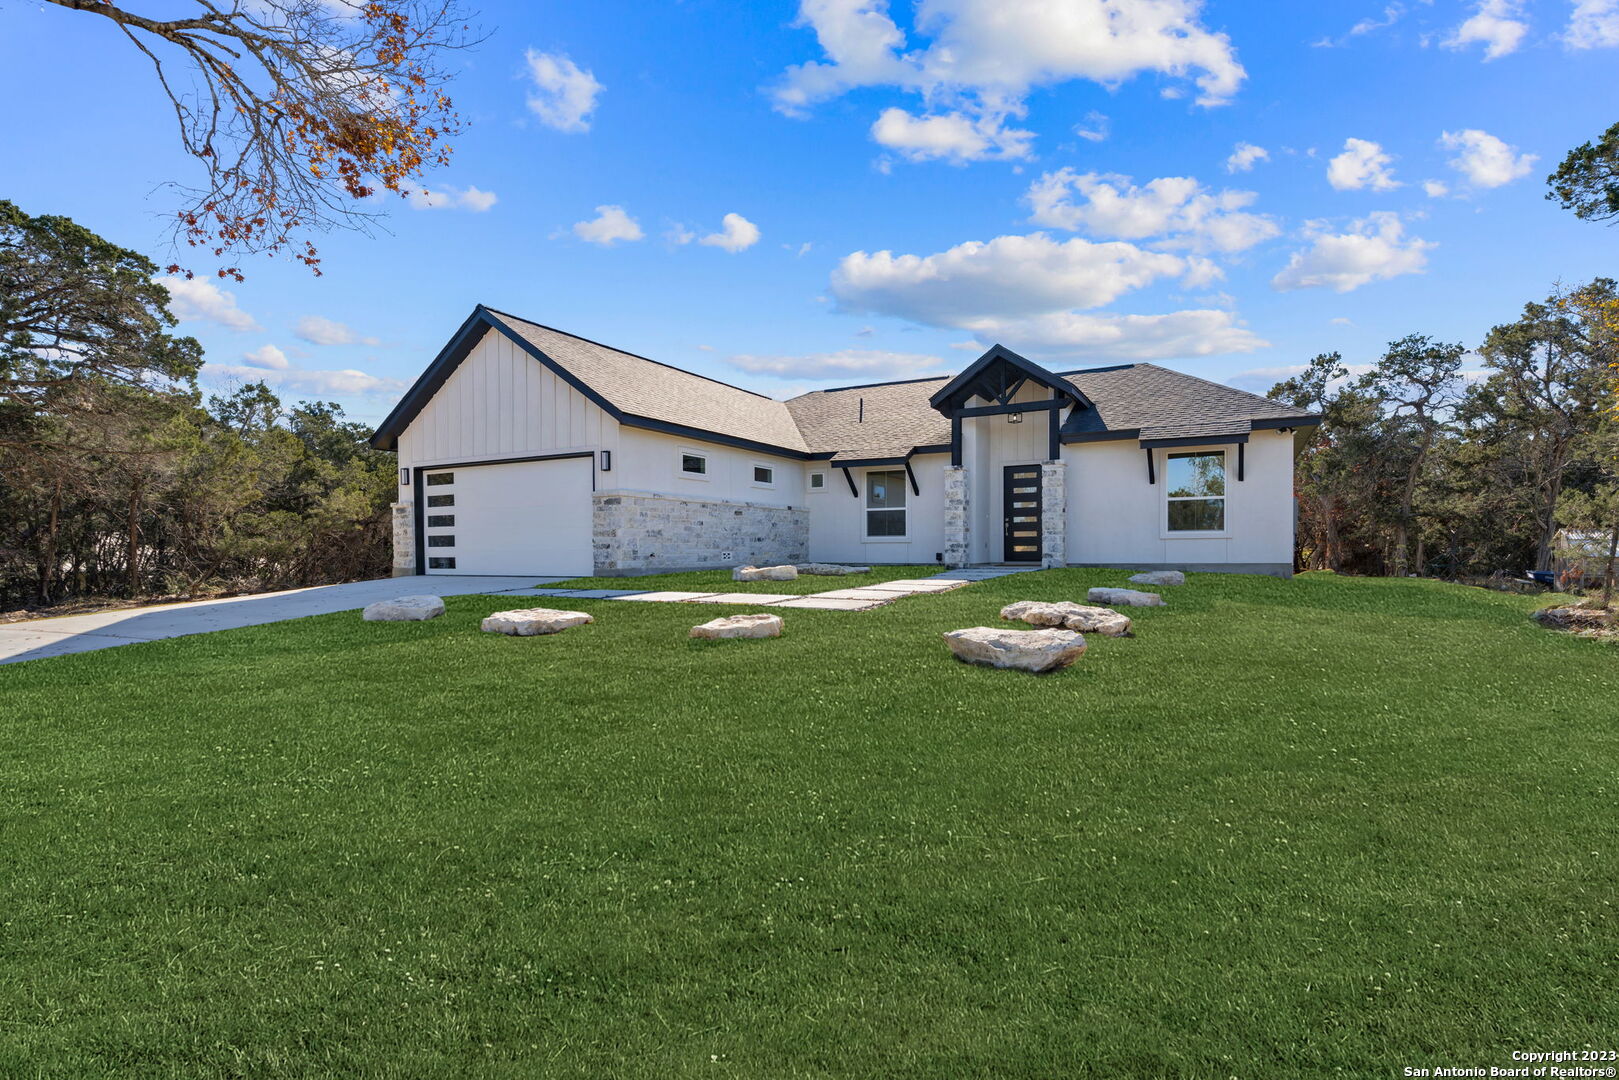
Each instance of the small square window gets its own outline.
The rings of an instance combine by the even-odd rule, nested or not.
[[[681,461],[681,471],[688,474],[699,475],[705,475],[707,471],[707,460],[705,456],[694,454],[682,454]]]
[[[427,539],[427,547],[453,547],[455,543],[455,539],[453,535],[430,535]]]
[[[441,495],[430,495],[426,498],[428,507],[450,507],[455,505],[455,496],[452,494],[445,494]]]
[[[454,472],[442,472],[440,473],[431,473],[426,475],[425,482],[427,486],[440,486],[454,484]]]
[[[826,473],[814,472],[809,475],[809,486],[811,490],[823,490],[826,485]]]
[[[455,515],[450,514],[446,515],[430,515],[427,519],[427,527],[453,527],[455,524]]]
[[[762,484],[773,484],[774,480],[774,476],[773,469],[768,467],[753,466],[753,479],[755,483]]]
[[[456,569],[456,559],[452,557],[434,557],[428,559],[428,563],[429,569]]]

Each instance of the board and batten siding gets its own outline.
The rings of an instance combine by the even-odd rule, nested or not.
[[[405,466],[490,460],[585,450],[616,449],[620,426],[609,415],[502,334],[489,330],[399,438],[399,464]]]
[[[963,460],[968,468],[969,496],[973,522],[970,540],[973,561],[999,563],[1004,557],[1003,472],[1007,466],[1039,464],[1047,459],[1049,450],[1049,413],[1044,410],[1030,410],[1019,423],[1012,423],[1002,414],[967,419],[963,423]],[[1051,399],[1051,391],[1043,386],[1026,386],[1012,398],[1012,404],[1037,402]],[[975,398],[969,403],[976,406],[995,404],[982,398]]]

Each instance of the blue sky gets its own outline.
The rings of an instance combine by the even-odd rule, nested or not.
[[[1308,4],[1175,0],[876,0],[489,3],[479,7],[485,41],[469,54],[451,92],[470,126],[419,206],[397,203],[381,234],[326,236],[322,278],[288,262],[249,260],[243,284],[200,279],[177,302],[207,353],[206,387],[265,376],[289,397],[340,401],[356,418],[379,420],[477,301],[770,394],[956,370],[995,340],[1059,369],[1143,359],[1259,390],[1319,351],[1365,363],[1391,339],[1416,331],[1470,344],[1555,284],[1614,273],[1615,231],[1580,221],[1543,199],[1544,177],[1568,149],[1619,121],[1619,0],[1505,0]],[[167,262],[164,182],[192,177],[147,66],[108,22],[53,6],[14,4],[0,12],[0,83],[13,107],[0,116],[0,194],[34,213],[65,213],[110,238]]]

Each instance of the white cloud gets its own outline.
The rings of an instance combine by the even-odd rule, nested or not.
[[[604,88],[589,71],[580,68],[563,53],[540,53],[530,48],[526,53],[526,59],[534,90],[527,98],[528,108],[546,125],[559,131],[575,133],[588,131],[598,95]]]
[[[1393,25],[1401,19],[1405,13],[1404,4],[1394,3],[1385,7],[1381,18],[1370,16],[1362,19],[1356,23],[1340,38],[1325,37],[1313,43],[1314,48],[1333,48],[1348,44],[1351,39],[1368,34]]]
[[[970,331],[979,341],[1004,340],[1015,347],[1071,355],[1141,358],[1243,351],[1265,344],[1224,311],[1185,311],[1162,315],[1093,314],[1085,312],[1160,280],[1178,278],[1191,286],[1219,272],[1208,260],[1151,252],[1125,242],[1098,243],[1078,238],[1059,242],[1042,233],[998,237],[986,242],[968,242],[929,256],[858,252],[845,257],[832,274],[831,289],[841,310],[893,316],[922,325]]]
[[[1246,142],[1240,142],[1235,145],[1233,152],[1225,161],[1225,168],[1228,173],[1246,172],[1251,171],[1256,164],[1270,159],[1269,153],[1265,148]]]
[[[871,127],[872,141],[899,152],[912,162],[943,159],[959,165],[974,160],[1027,158],[1033,132],[1005,127],[1005,115],[981,115],[976,117],[960,112],[914,116],[902,108],[892,107],[883,111]]]
[[[1570,48],[1581,49],[1619,46],[1619,0],[1576,0],[1564,40]]]
[[[181,321],[203,321],[212,322],[238,332],[261,329],[252,316],[238,307],[234,294],[220,288],[211,281],[201,278],[186,278],[180,275],[171,275],[153,279],[170,293],[169,309]]]
[[[1247,329],[1231,312],[1212,309],[1195,309],[1155,315],[1061,312],[1025,319],[976,318],[963,328],[972,331],[980,343],[1005,342],[1020,350],[1071,357],[1122,360],[1143,360],[1253,352],[1270,344]]]
[[[1330,160],[1327,174],[1330,185],[1339,190],[1355,190],[1368,188],[1379,191],[1391,190],[1400,186],[1399,182],[1394,180],[1390,167],[1394,158],[1384,152],[1380,144],[1357,138],[1348,138],[1344,145],[1344,151]]]
[[[1088,113],[1084,122],[1074,127],[1074,133],[1079,137],[1088,141],[1097,142],[1105,141],[1110,133],[1110,121],[1108,116],[1098,111],[1093,110]]]
[[[1201,0],[1144,0],[1126,5],[1118,0],[921,0],[915,15],[916,48],[890,17],[888,0],[802,0],[796,25],[813,29],[826,59],[791,66],[771,91],[778,111],[802,116],[809,106],[859,87],[889,86],[919,95],[931,111],[918,117],[905,110],[887,110],[871,132],[920,160],[943,158],[954,161],[1026,155],[1030,133],[1006,128],[1007,117],[1021,117],[1030,90],[1082,78],[1112,87],[1144,71],[1195,82],[1200,105],[1221,105],[1233,96],[1246,76],[1226,36],[1206,29],[1199,20]]]
[[[845,349],[834,352],[794,356],[778,356],[739,355],[729,358],[728,363],[739,369],[753,374],[779,378],[843,378],[860,375],[876,375],[884,377],[919,376],[946,368],[943,359],[931,355],[877,350]]]
[[[379,339],[359,335],[346,324],[314,315],[300,317],[294,332],[298,338],[315,345],[338,345],[361,344],[374,346],[380,344]]]
[[[970,241],[928,256],[857,252],[845,257],[833,272],[831,288],[842,309],[897,316],[927,325],[960,326],[977,315],[1027,316],[1071,308],[1095,308],[1162,278],[1180,277],[1189,267],[1178,256],[1149,252],[1128,243],[1095,243],[1077,238],[1060,243],[1041,233],[1001,236],[987,242]]]
[[[1517,49],[1528,31],[1528,24],[1517,17],[1521,14],[1521,7],[1517,0],[1479,0],[1474,14],[1460,25],[1444,43],[1447,48],[1462,49],[1474,44],[1483,44],[1485,48],[1484,60],[1489,61],[1508,55]]]
[[[730,253],[737,253],[757,243],[761,235],[759,228],[753,223],[735,212],[724,214],[721,231],[704,236],[698,242],[704,245],[718,247]]]
[[[1460,132],[1443,132],[1438,143],[1447,150],[1459,151],[1449,162],[1452,167],[1465,176],[1471,185],[1477,188],[1495,188],[1529,174],[1536,159],[1532,154],[1518,154],[1515,148],[1497,137],[1477,129],[1467,129]]]
[[[362,395],[401,393],[409,385],[404,380],[382,377],[354,369],[334,370],[310,370],[291,366],[279,349],[271,345],[245,355],[246,364],[238,365],[207,363],[202,370],[202,376],[213,382],[231,379],[255,382],[261,381],[284,390],[313,394]]]
[[[607,247],[621,241],[630,242],[641,240],[645,235],[639,224],[619,205],[601,205],[596,207],[598,216],[594,219],[575,223],[571,229],[580,239]]]
[[[499,200],[495,193],[484,191],[470,185],[459,192],[452,187],[439,190],[410,191],[406,198],[411,207],[418,210],[463,209],[475,212],[486,212]]]
[[[1091,173],[1077,174],[1070,167],[1043,175],[1032,184],[1025,198],[1033,208],[1033,223],[1100,236],[1132,240],[1156,239],[1156,247],[1206,251],[1237,252],[1280,234],[1280,229],[1270,217],[1244,211],[1258,197],[1253,192],[1226,190],[1212,194],[1190,177],[1163,177],[1135,187],[1128,177]]]
[[[283,351],[273,344],[266,344],[257,349],[249,351],[243,354],[243,359],[247,365],[256,369],[283,371],[289,369],[290,363]]]
[[[1355,326],[1352,320],[1346,317],[1335,317],[1330,320],[1330,325],[1341,326]]]
[[[1327,287],[1341,293],[1348,292],[1368,283],[1425,271],[1428,251],[1438,245],[1415,237],[1407,238],[1398,215],[1387,211],[1373,213],[1352,223],[1348,232],[1335,234],[1328,231],[1322,222],[1311,222],[1304,233],[1312,246],[1293,254],[1287,266],[1272,279],[1272,286],[1281,292],[1304,288]]]
[[[1449,193],[1449,187],[1445,182],[1431,179],[1423,182],[1422,186],[1425,194],[1432,198],[1441,198],[1446,197]]]

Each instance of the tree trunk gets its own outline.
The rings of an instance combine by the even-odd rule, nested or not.
[[[1563,487],[1561,470],[1555,471],[1548,487],[1548,496],[1542,521],[1542,531],[1537,543],[1535,570],[1551,570],[1557,523],[1555,509]]]
[[[1615,570],[1616,558],[1619,558],[1619,523],[1616,523],[1610,538],[1610,543],[1602,599],[1603,609],[1611,608],[1612,597],[1615,583]]]
[[[127,508],[127,587],[130,598],[135,598],[141,596],[141,589],[139,571],[139,518],[141,499],[141,484],[137,481],[132,488]]]
[[[43,545],[43,554],[38,592],[38,598],[41,606],[48,606],[52,601],[53,586],[59,569],[58,550],[62,481],[59,475],[53,489],[47,535]]]
[[[1420,575],[1424,575],[1425,561],[1425,537],[1419,533],[1416,544],[1415,567],[1415,572]]]

